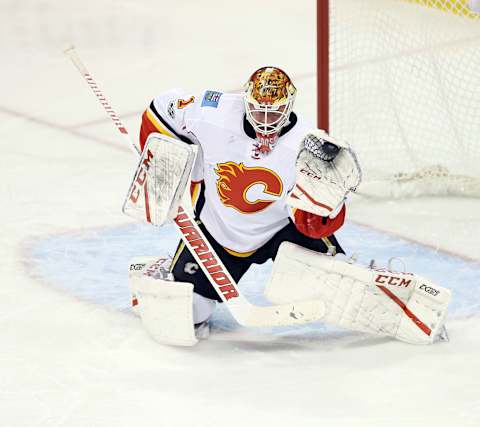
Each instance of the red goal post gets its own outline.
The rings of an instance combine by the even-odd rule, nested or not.
[[[357,151],[364,171],[364,182],[359,188],[360,193],[383,197],[403,197],[429,194],[440,195],[448,194],[480,197],[480,15],[472,11],[468,0],[317,0],[317,125],[339,138],[349,141]]]

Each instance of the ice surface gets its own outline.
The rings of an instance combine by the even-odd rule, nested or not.
[[[232,90],[239,89],[252,69],[271,63],[290,71],[299,90],[297,110],[314,118],[314,2],[262,1],[247,0],[237,3],[213,0],[207,2],[147,0],[23,1],[4,0],[0,4],[1,99],[0,104],[0,185],[2,226],[0,252],[0,410],[2,426],[244,426],[248,425],[305,426],[476,426],[480,424],[480,364],[479,323],[480,209],[478,200],[444,199],[386,202],[354,199],[349,208],[350,222],[338,235],[346,250],[360,252],[362,261],[374,257],[382,264],[392,255],[402,255],[409,268],[452,288],[455,295],[448,324],[451,341],[423,348],[314,325],[306,327],[257,330],[239,328],[224,309],[216,314],[212,339],[190,349],[160,346],[151,340],[128,309],[125,263],[131,255],[172,252],[177,238],[170,227],[152,235],[147,227],[135,224],[119,212],[132,175],[134,160],[73,66],[61,52],[66,43],[74,43],[88,67],[134,136],[138,130],[141,111],[158,92],[175,86]],[[269,264],[253,269],[241,284],[249,298],[261,302],[261,289],[254,285],[267,279]]]
[[[32,265],[30,271],[34,274],[45,279],[54,287],[84,300],[125,311],[130,310],[130,297],[126,272],[130,259],[137,255],[154,256],[166,255],[172,258],[180,237],[171,223],[158,229],[147,224],[134,224],[81,233],[67,234],[45,238],[33,244],[27,255]],[[480,310],[480,287],[472,286],[472,283],[480,283],[480,271],[478,263],[416,243],[363,226],[348,223],[336,234],[348,254],[356,254],[359,263],[367,265],[373,258],[377,266],[387,266],[390,258],[394,257],[399,259],[394,262],[393,267],[399,270],[406,269],[429,278],[434,282],[454,290],[450,311],[450,319],[476,315]],[[265,303],[262,292],[271,270],[271,262],[264,265],[255,265],[240,282],[242,289],[250,300],[258,304]],[[219,317],[214,324],[222,324],[223,320]]]

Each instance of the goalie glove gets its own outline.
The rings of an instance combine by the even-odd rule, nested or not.
[[[301,141],[296,163],[296,169],[297,177],[295,186],[287,198],[287,203],[292,207],[325,217],[335,217],[340,210],[349,192],[354,192],[361,181],[361,170],[356,155],[348,143],[334,139],[322,130],[317,129],[309,132]]]

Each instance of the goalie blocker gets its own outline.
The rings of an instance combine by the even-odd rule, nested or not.
[[[123,213],[138,220],[145,221],[159,227],[169,219],[174,219],[178,214],[178,210],[186,189],[195,158],[196,152],[196,147],[159,133],[152,133],[149,137],[126,197],[123,207]]]

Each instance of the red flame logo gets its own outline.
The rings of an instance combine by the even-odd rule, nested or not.
[[[248,214],[262,211],[276,201],[274,200],[267,200],[259,199],[251,201],[247,197],[247,193],[250,188],[255,185],[263,185],[263,193],[278,197],[282,194],[283,188],[283,184],[279,176],[270,169],[258,167],[247,167],[243,163],[225,162],[227,163],[217,164],[216,173],[219,177],[217,181],[217,189],[221,202],[226,206],[231,207],[242,213]]]

